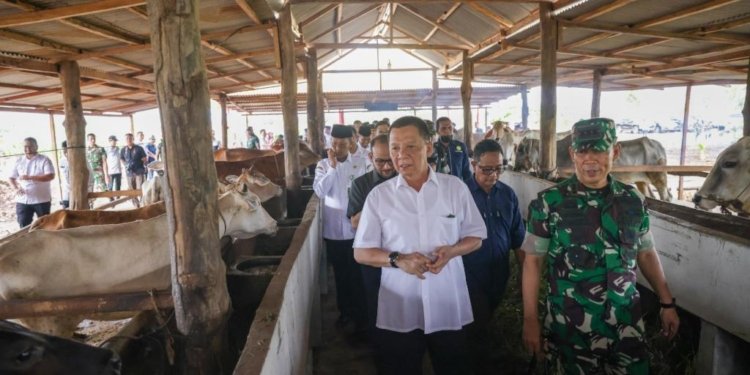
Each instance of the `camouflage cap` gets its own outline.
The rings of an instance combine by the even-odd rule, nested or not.
[[[574,124],[572,131],[572,147],[575,151],[592,150],[602,152],[608,151],[616,142],[616,128],[613,120],[606,118],[594,118],[592,119],[582,120]]]

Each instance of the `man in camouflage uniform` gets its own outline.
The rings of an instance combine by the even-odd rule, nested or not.
[[[574,125],[572,146],[569,151],[575,166],[575,175],[555,186],[539,193],[538,198],[530,203],[526,239],[521,247],[527,254],[523,270],[524,342],[528,349],[541,356],[546,350],[546,364],[549,372],[563,374],[647,374],[649,370],[639,293],[636,288],[636,265],[640,268],[660,299],[663,334],[672,339],[679,325],[673,298],[666,283],[649,227],[649,218],[644,199],[636,189],[615,180],[609,175],[613,162],[619,155],[614,122],[609,119],[582,120]],[[539,283],[543,261],[547,260],[548,293],[544,323],[543,341],[537,312]]]
[[[88,146],[86,150],[86,158],[90,172],[89,191],[96,192],[100,192],[107,191],[107,185],[109,181],[106,150],[96,144],[96,139],[95,134],[91,133],[87,135],[88,141]]]

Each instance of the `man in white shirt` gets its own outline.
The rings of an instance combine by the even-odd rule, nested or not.
[[[61,199],[60,204],[63,210],[69,208],[70,179],[69,164],[67,157],[67,141],[63,141],[61,145],[62,145],[62,157],[60,158],[59,167],[62,175],[61,178]]]
[[[484,222],[466,185],[455,176],[435,173],[427,164],[427,156],[434,152],[425,121],[408,115],[397,120],[391,125],[389,139],[390,156],[400,176],[376,186],[368,195],[360,219],[354,244],[356,262],[382,268],[374,338],[379,374],[420,374],[425,350],[429,350],[435,374],[471,374],[463,327],[474,321],[461,256],[478,249],[487,232]]]
[[[117,139],[115,135],[110,135],[108,139],[110,146],[105,148],[107,156],[107,163],[108,173],[110,178],[108,186],[108,191],[118,191],[121,189],[122,175],[122,171],[120,157],[120,149],[117,145]],[[115,200],[114,196],[110,201]]]
[[[366,313],[361,273],[358,264],[354,261],[352,244],[355,234],[347,214],[349,188],[353,180],[366,172],[366,160],[349,154],[351,134],[350,128],[342,125],[334,125],[331,132],[333,146],[327,150],[328,158],[318,162],[312,187],[323,204],[323,235],[326,245],[327,255],[333,266],[336,285],[337,303],[340,314],[338,324],[345,325],[350,321],[354,322],[358,331],[366,331]]]
[[[9,176],[10,183],[16,191],[16,206],[17,220],[21,228],[31,224],[35,213],[37,218],[50,213],[51,201],[51,193],[50,182],[55,176],[54,169],[51,161],[48,157],[38,154],[38,145],[35,138],[29,137],[24,140],[24,155],[17,160]]]

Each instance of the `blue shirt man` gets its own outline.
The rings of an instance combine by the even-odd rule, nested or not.
[[[517,196],[510,187],[498,180],[503,166],[502,149],[499,143],[494,140],[483,140],[475,146],[472,164],[474,174],[466,183],[487,227],[487,238],[483,240],[480,249],[463,256],[465,274],[475,321],[468,328],[469,342],[471,346],[472,360],[476,374],[493,374],[491,364],[488,360],[490,347],[486,345],[488,341],[487,326],[505,291],[510,273],[509,256],[512,248],[515,252],[519,266],[523,263],[524,253],[520,250],[525,234],[525,227],[519,208]]]
[[[453,125],[451,121],[448,117],[441,117],[436,121],[439,140],[434,145],[435,172],[450,174],[460,178],[465,182],[469,181],[472,177],[469,161],[468,150],[465,144],[459,141],[453,139]]]

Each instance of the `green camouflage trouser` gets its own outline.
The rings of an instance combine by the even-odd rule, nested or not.
[[[580,330],[571,323],[569,318],[562,315],[555,315],[548,313],[545,319],[544,335],[547,341],[546,369],[549,374],[583,375],[602,374],[624,374],[640,375],[649,373],[649,361],[643,336],[644,326],[642,319],[634,326],[626,325],[612,326],[601,320],[597,321],[589,320],[591,330],[587,332]],[[590,315],[583,319],[592,319]]]
[[[94,192],[103,192],[108,190],[103,170],[98,171],[91,171],[91,186],[90,190]]]

